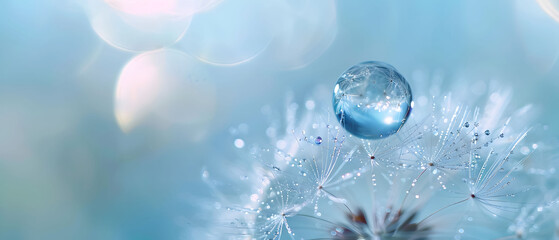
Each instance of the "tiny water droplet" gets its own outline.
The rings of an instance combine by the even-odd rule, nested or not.
[[[243,148],[245,145],[244,141],[241,139],[235,139],[234,142],[235,147],[241,149],[239,148]]]

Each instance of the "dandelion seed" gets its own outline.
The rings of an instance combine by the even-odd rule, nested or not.
[[[529,173],[535,176],[551,176],[551,170],[545,170],[546,174],[538,174],[538,169],[522,167],[536,150],[546,149],[540,144],[524,143],[527,131],[516,133],[513,125],[509,128],[510,118],[500,127],[496,127],[499,120],[490,114],[480,115],[480,108],[471,108],[451,103],[450,95],[437,102],[438,97],[434,97],[432,108],[427,110],[417,107],[405,126],[392,136],[374,141],[352,138],[325,114],[320,114],[320,102],[312,101],[316,106],[310,107],[309,99],[305,104],[301,124],[295,124],[297,104],[288,104],[286,131],[280,131],[277,125],[265,133],[272,139],[270,146],[254,148],[253,157],[259,163],[252,174],[239,174],[235,176],[250,176],[245,180],[247,193],[236,195],[223,194],[210,206],[229,227],[218,239],[234,235],[233,239],[422,239],[439,238],[443,239],[486,238],[470,228],[494,228],[480,223],[486,219],[477,213],[498,216],[500,220],[513,222],[504,229],[495,228],[504,239],[516,238],[549,239],[549,233],[543,231],[551,204],[541,204],[541,199],[533,200],[539,204],[524,204],[526,188],[520,182],[531,176],[517,175]],[[214,188],[219,185],[211,181],[208,172],[204,178],[204,169],[201,177]],[[241,199],[241,204],[229,204],[230,199]]]
[[[517,194],[512,192],[507,192],[511,182],[514,180],[511,175],[522,163],[525,158],[524,158],[517,162],[507,171],[502,171],[512,154],[514,150],[522,140],[526,137],[527,131],[521,133],[515,141],[511,143],[509,147],[504,150],[502,154],[497,154],[494,150],[490,150],[478,171],[474,168],[469,168],[469,177],[471,184],[468,185],[470,193],[471,199],[477,203],[485,210],[494,215],[500,215],[500,213],[513,212],[517,206],[514,206],[511,201],[507,201],[506,198],[514,197]]]

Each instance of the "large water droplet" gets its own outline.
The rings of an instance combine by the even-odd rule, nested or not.
[[[342,74],[335,85],[333,97],[333,103],[335,114],[342,125],[349,132],[358,137],[368,139],[378,139],[386,137],[399,131],[407,119],[411,111],[412,93],[409,85],[402,75],[392,66],[383,62],[369,61],[351,67]]]

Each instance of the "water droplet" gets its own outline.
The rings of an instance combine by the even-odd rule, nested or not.
[[[209,176],[209,172],[208,171],[204,169],[203,171],[202,169],[202,174],[201,174],[203,179],[207,179]]]
[[[502,133],[498,136],[501,138],[504,138],[504,133]]]
[[[241,149],[239,148],[243,148],[245,144],[243,140],[241,139],[235,139],[234,142],[235,147]]]
[[[399,131],[407,119],[411,111],[412,94],[409,84],[404,78],[395,68],[388,64],[382,62],[370,61],[353,66],[342,74],[335,85],[333,97],[333,104],[335,113],[342,126],[349,132],[358,137],[368,139],[377,139],[389,136]]]
[[[469,122],[465,122],[464,125],[464,127],[468,128],[470,126]]]
[[[320,145],[322,143],[323,139],[319,136],[315,139],[315,144]]]
[[[484,134],[485,132],[485,135],[490,135],[490,130],[485,130]]]

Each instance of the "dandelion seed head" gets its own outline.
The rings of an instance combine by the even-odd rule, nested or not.
[[[322,101],[304,102],[304,108],[288,102],[286,116],[273,119],[287,119],[285,124],[274,123],[263,132],[272,141],[263,147],[252,148],[248,143],[240,151],[249,151],[255,167],[248,168],[251,174],[238,173],[237,177],[247,175],[245,193],[232,196],[227,195],[219,201],[221,208],[212,205],[220,219],[227,219],[228,230],[222,236],[238,236],[238,240],[250,236],[255,239],[428,239],[432,236],[447,239],[469,238],[477,234],[476,228],[486,228],[495,238],[511,236],[538,236],[534,239],[545,239],[550,234],[542,229],[542,220],[549,209],[545,203],[531,206],[525,203],[530,195],[535,196],[523,183],[535,176],[553,177],[553,167],[535,167],[534,153],[546,147],[541,141],[534,143],[526,140],[527,126],[515,122],[516,118],[504,119],[508,95],[501,92],[492,95],[488,103],[496,105],[491,107],[469,107],[461,98],[454,102],[451,94],[441,97],[437,94],[431,99],[424,97],[432,94],[419,93],[414,111],[402,129],[392,136],[376,140],[365,140],[352,137],[328,111],[323,112]],[[529,183],[539,188],[542,182],[534,181]],[[549,193],[541,193],[549,199],[554,196]],[[532,202],[541,203],[541,198],[534,198]],[[241,199],[233,204],[227,199]],[[516,209],[521,209],[527,213],[518,214]],[[262,109],[268,114],[273,109]],[[212,183],[209,175],[205,181]],[[440,89],[432,89],[440,94]],[[242,139],[236,134],[234,139]],[[498,235],[505,232],[510,235]]]

